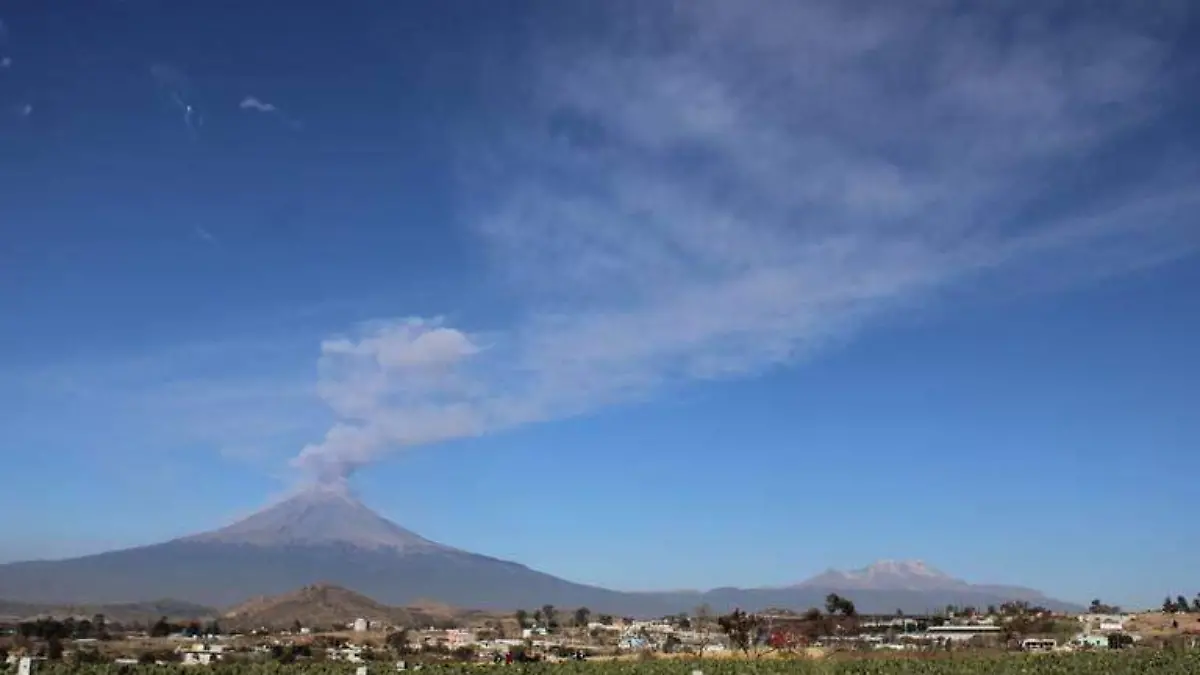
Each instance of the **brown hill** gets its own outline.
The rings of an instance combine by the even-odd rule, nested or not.
[[[322,583],[307,586],[292,592],[276,596],[259,596],[226,611],[221,622],[237,627],[258,628],[286,628],[299,621],[302,626],[317,629],[327,629],[344,626],[360,618],[389,625],[413,625],[413,616],[404,609],[381,604],[363,595],[332,584]]]

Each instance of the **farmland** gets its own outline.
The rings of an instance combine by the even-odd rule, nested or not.
[[[609,662],[605,661],[534,664],[507,666],[452,664],[426,666],[421,671],[427,675],[447,675],[493,669],[513,670],[530,675],[688,675],[698,668],[706,675],[1014,675],[1131,675],[1145,673],[1160,675],[1193,675],[1200,672],[1200,651],[1140,650],[1068,654],[971,656],[924,659],[907,658],[854,660],[807,660],[803,659],[754,661],[730,659],[697,661],[691,660],[670,660]],[[212,666],[205,671],[217,675],[351,675],[355,668],[347,664],[321,663],[295,665],[230,663]],[[57,663],[44,665],[37,671],[41,675],[169,675],[179,670],[179,666],[122,666],[109,664],[80,667]],[[371,673],[396,672],[391,668],[374,666]]]

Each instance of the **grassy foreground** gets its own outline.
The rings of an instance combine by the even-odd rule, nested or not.
[[[1129,650],[1125,651],[1069,654],[1007,655],[988,657],[968,656],[926,659],[911,658],[847,660],[766,660],[760,661],[706,660],[698,664],[693,661],[608,662],[602,661],[502,666],[453,664],[427,666],[419,672],[425,675],[448,675],[494,669],[502,672],[555,675],[690,675],[697,667],[706,675],[1127,675],[1150,673],[1157,675],[1200,675],[1200,652]],[[210,667],[193,667],[185,672],[210,675],[353,675],[354,666],[330,663],[291,665],[265,664],[222,664]],[[179,666],[143,666],[42,664],[38,675],[174,675],[183,669]],[[391,665],[381,663],[370,666],[372,675],[396,672]]]

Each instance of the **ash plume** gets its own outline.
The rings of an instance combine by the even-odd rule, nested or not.
[[[527,117],[517,119],[464,174],[463,215],[488,258],[493,281],[519,303],[515,321],[482,334],[438,319],[402,318],[371,323],[321,345],[319,392],[338,418],[322,439],[305,447],[292,463],[317,483],[338,483],[393,450],[474,436],[644,400],[692,381],[742,377],[806,359],[827,345],[968,282],[981,289],[1019,281],[1057,288],[1194,254],[1200,242],[1190,216],[1200,204],[1198,160],[1148,143],[1146,170],[1119,183],[1072,184],[1071,178],[1169,111],[1167,56],[1172,48],[1171,4],[1052,20],[1049,10],[1033,4],[1018,10],[1028,29],[1012,37],[994,27],[1013,18],[1011,10],[980,6],[946,21],[936,3],[900,9],[893,3],[700,0],[660,13],[655,5],[638,5],[651,21],[618,21],[617,34],[578,35],[578,44],[539,44],[532,67],[515,77],[529,93]],[[1072,194],[1070,209],[1046,210],[1047,198]]]

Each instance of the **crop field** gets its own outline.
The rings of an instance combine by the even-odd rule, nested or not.
[[[512,671],[513,675],[689,675],[697,668],[707,675],[1091,675],[1129,675],[1149,673],[1156,675],[1195,675],[1200,672],[1200,651],[1128,650],[1130,651],[1068,654],[973,656],[932,659],[794,660],[733,660],[622,662],[595,661],[501,666],[456,664],[427,665],[419,671],[424,675],[449,675],[494,670]],[[292,665],[266,664],[225,664],[189,667],[187,672],[211,675],[352,675],[355,667],[345,664],[313,663]],[[72,666],[56,663],[43,665],[38,670],[39,675],[172,675],[184,669],[180,666],[138,666],[100,665]],[[380,663],[369,666],[370,674],[396,673],[393,665]]]

